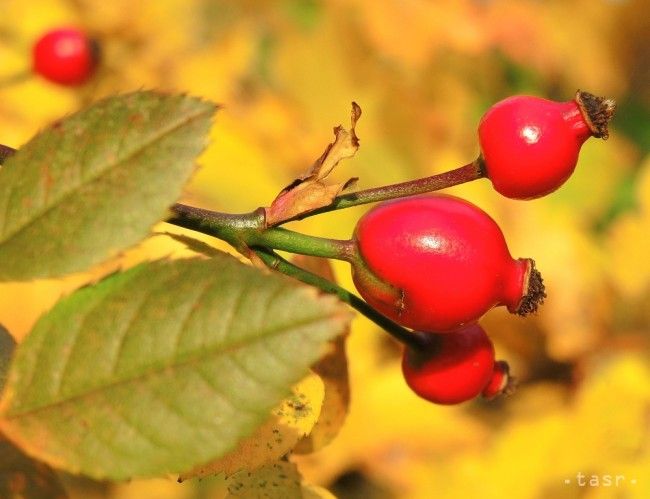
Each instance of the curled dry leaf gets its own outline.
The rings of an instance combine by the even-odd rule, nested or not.
[[[303,454],[314,452],[328,445],[336,436],[345,421],[348,411],[350,399],[350,390],[346,346],[349,329],[329,342],[329,352],[312,367],[312,371],[321,378],[324,389],[324,395],[319,418],[310,433],[301,439],[292,451]],[[326,259],[301,255],[296,255],[293,260],[295,264],[305,269],[331,281],[336,281],[330,261]]]
[[[340,125],[334,128],[335,141],[327,146],[324,152],[307,172],[303,174],[282,190],[269,207],[265,208],[266,220],[268,226],[276,225],[284,221],[329,205],[340,192],[354,184],[357,179],[353,178],[341,183],[329,183],[325,180],[342,159],[353,157],[359,147],[359,140],[355,133],[355,126],[361,115],[361,108],[353,101],[351,115],[351,127],[349,131]]]

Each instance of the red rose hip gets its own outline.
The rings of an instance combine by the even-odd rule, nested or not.
[[[494,348],[486,333],[478,324],[474,323],[457,330],[453,334],[439,335],[428,335],[429,342],[419,350],[405,349],[402,361],[402,371],[408,386],[419,396],[429,401],[439,404],[457,404],[477,397],[484,389],[493,375],[494,363]]]
[[[352,265],[354,283],[363,298],[374,308],[401,325],[423,331],[446,332],[475,321],[494,306],[504,305],[512,312],[524,315],[535,310],[545,296],[541,276],[530,259],[512,259],[503,235],[496,222],[483,211],[467,201],[447,195],[427,195],[385,202],[374,207],[359,220],[353,237],[358,249],[358,258]]]
[[[505,395],[509,395],[513,393],[515,389],[515,379],[510,376],[510,369],[508,363],[505,361],[501,360],[494,363],[493,372],[487,384],[481,393],[484,398],[491,400],[503,394]]]
[[[513,96],[499,102],[491,107],[481,119],[478,130],[481,155],[479,161],[498,192],[510,198],[527,199],[543,196],[557,189],[568,179],[575,169],[580,149],[585,140],[591,136],[608,138],[608,123],[614,113],[615,105],[613,101],[579,91],[574,100],[567,102],[557,102],[529,96]]]
[[[80,85],[86,82],[92,75],[97,65],[99,52],[97,43],[83,32],[74,28],[60,28],[48,32],[41,37],[33,47],[33,70],[48,80],[58,84],[70,86]]]

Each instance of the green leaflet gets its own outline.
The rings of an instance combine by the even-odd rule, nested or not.
[[[163,218],[168,207],[176,201],[183,186],[193,171],[195,158],[202,151],[215,109],[213,104],[185,96],[143,91],[109,98],[46,128],[6,161],[0,172],[0,280],[23,280],[61,276],[67,273],[84,270],[133,245],[145,237],[152,226]]]
[[[345,330],[351,314],[332,296],[319,295],[314,288],[297,285],[284,277],[266,274],[225,255],[210,258],[146,263],[71,294],[40,319],[24,342],[18,347],[1,404],[0,430],[35,457],[67,470],[101,478],[119,479],[184,471],[227,453],[267,419],[270,410],[290,393],[290,387],[305,375],[309,366],[323,354],[325,343]]]

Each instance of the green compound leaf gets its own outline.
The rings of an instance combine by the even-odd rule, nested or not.
[[[0,280],[23,280],[61,276],[67,273],[84,270],[135,244],[145,237],[152,226],[163,218],[168,207],[176,201],[193,170],[195,157],[202,151],[215,109],[213,104],[185,96],[142,91],[106,99],[45,129],[7,160],[0,170]]]
[[[57,467],[96,478],[121,479],[182,472],[226,454],[267,419],[271,409],[290,393],[290,389],[325,351],[326,342],[346,329],[351,315],[333,296],[319,295],[315,289],[297,284],[281,276],[268,275],[229,256],[219,254],[212,259],[165,261],[143,264],[71,294],[40,319],[26,339],[17,348],[0,409],[0,430],[28,453]]]

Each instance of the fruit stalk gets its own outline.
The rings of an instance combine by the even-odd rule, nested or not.
[[[251,247],[265,247],[305,255],[349,261],[355,257],[355,248],[352,242],[348,240],[338,240],[307,235],[279,227],[264,229],[264,212],[260,209],[247,214],[229,214],[205,210],[176,203],[172,208],[174,215],[166,222],[219,238],[227,242],[246,255]]]
[[[333,294],[369,319],[390,334],[397,340],[405,345],[413,351],[418,351],[430,342],[423,333],[409,331],[381,314],[357,296],[336,284],[332,282],[295,265],[281,257],[271,250],[259,248],[255,248],[254,253],[268,267],[307,284],[314,286],[326,293]]]

